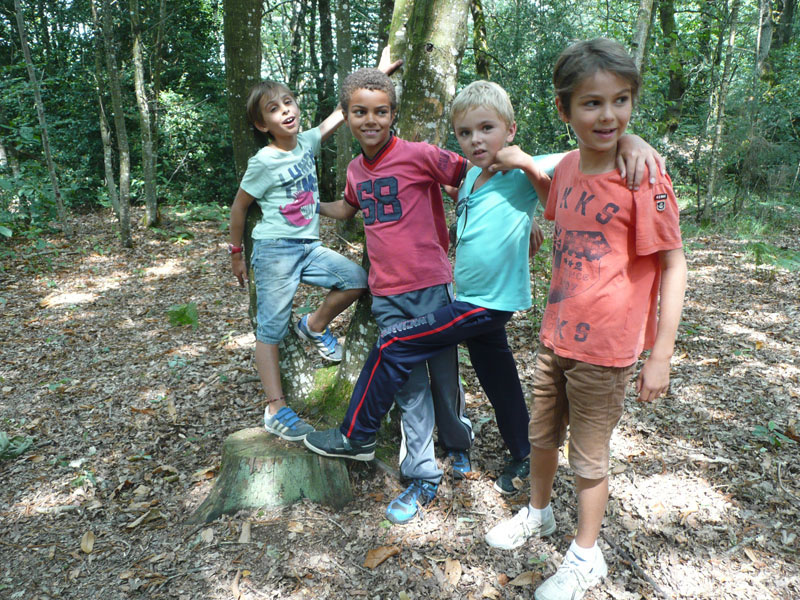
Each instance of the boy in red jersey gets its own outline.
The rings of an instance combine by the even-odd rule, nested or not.
[[[351,162],[348,168],[345,200],[321,205],[321,214],[335,218],[351,218],[359,209],[363,210],[368,252],[371,260],[369,284],[373,296],[373,311],[383,332],[406,326],[416,318],[452,304],[450,285],[452,274],[447,256],[448,242],[440,185],[459,186],[467,170],[468,162],[456,154],[425,143],[413,143],[398,138],[391,133],[396,107],[394,87],[389,78],[373,69],[361,69],[345,79],[340,96],[346,122],[362,147],[362,155]],[[402,412],[401,474],[412,483],[387,509],[387,518],[396,523],[406,522],[416,514],[418,505],[427,504],[435,495],[442,472],[436,468],[432,445],[434,420],[439,429],[439,441],[454,458],[454,476],[470,470],[468,451],[472,436],[463,413],[463,396],[457,386],[457,346],[452,345],[431,358],[412,367],[410,381],[418,380],[426,387],[429,370],[434,391],[432,403],[428,394],[410,397],[408,383],[395,398]],[[360,440],[357,431],[352,440],[348,435],[336,435],[336,440],[325,440],[316,435],[305,443],[313,450],[327,455],[369,460],[374,456],[374,438],[356,448],[349,444]],[[520,389],[518,407],[512,426],[501,432],[504,438],[513,440],[513,458],[527,470],[527,411]],[[450,383],[438,397],[436,391],[439,380]]]

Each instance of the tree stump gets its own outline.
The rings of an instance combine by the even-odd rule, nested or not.
[[[304,498],[339,509],[353,499],[347,468],[343,460],[326,458],[310,452],[302,445],[285,441],[259,428],[251,428],[236,432],[227,437],[223,445],[222,460],[220,471],[211,493],[187,521],[191,524],[208,523],[225,514],[231,514],[243,509],[285,506]]]

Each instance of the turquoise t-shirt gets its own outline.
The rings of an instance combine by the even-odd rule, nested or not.
[[[267,147],[262,148],[249,160],[246,172],[239,186],[256,199],[264,215],[252,232],[253,239],[300,238],[319,239],[319,218],[316,207],[319,202],[315,158],[320,149],[321,135],[318,127],[298,134],[296,147],[290,153]]]
[[[531,224],[538,197],[526,175],[517,168],[504,174],[497,173],[475,192],[470,192],[482,169],[474,167],[468,172],[459,192],[459,203],[465,203],[458,218],[456,237],[457,242],[454,274],[456,298],[485,308],[507,311],[525,310],[531,306],[531,295],[528,253]]]

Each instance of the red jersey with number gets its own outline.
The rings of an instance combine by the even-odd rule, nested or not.
[[[551,286],[540,333],[541,342],[560,356],[602,366],[622,367],[634,364],[643,349],[652,347],[656,335],[660,269],[659,252],[682,248],[679,224],[679,211],[669,177],[664,175],[665,182],[652,185],[645,183],[636,192],[628,190],[617,170],[591,176],[579,172],[579,151],[573,151],[566,156],[556,168],[551,185],[544,217],[555,221]]]
[[[386,296],[404,293],[452,282],[452,270],[447,255],[449,239],[440,185],[458,186],[465,175],[467,160],[457,154],[423,142],[410,142],[393,136],[372,160],[361,154],[348,165],[344,198],[348,203],[362,211],[365,228],[367,250],[370,260],[369,285],[372,295]]]

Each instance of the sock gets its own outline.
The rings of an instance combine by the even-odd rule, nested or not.
[[[599,552],[596,541],[591,548],[584,548],[578,545],[574,539],[573,539],[568,551],[572,553],[579,561],[588,563],[594,560],[597,552]]]
[[[552,516],[552,508],[549,503],[544,509],[538,509],[529,504],[528,507],[528,515],[527,519],[530,523],[534,523],[541,524],[544,520],[547,515]]]

